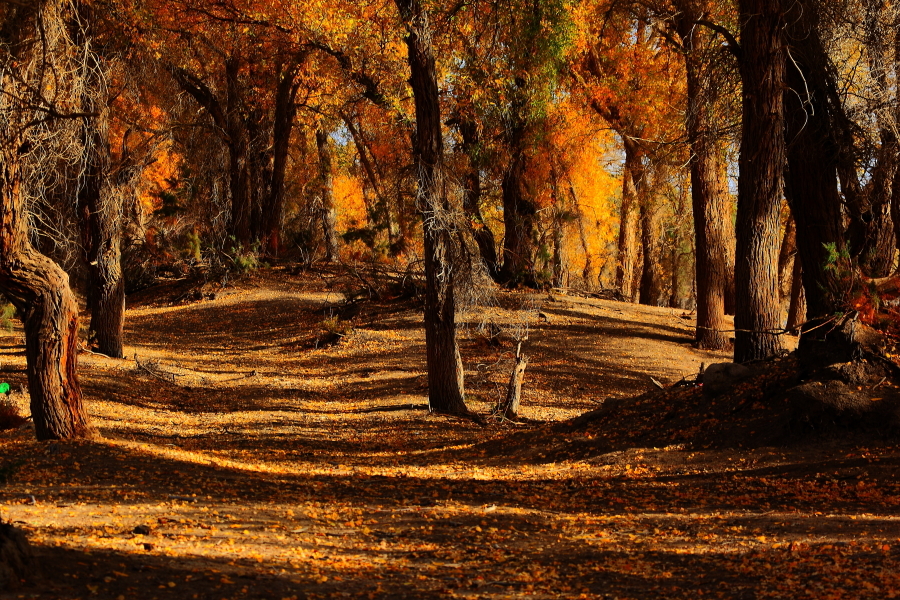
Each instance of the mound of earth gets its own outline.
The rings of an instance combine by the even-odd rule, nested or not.
[[[512,435],[510,439],[486,443],[490,454],[525,456],[539,462],[588,459],[626,448],[672,448],[696,450],[776,447],[835,440],[882,441],[896,437],[900,430],[900,368],[884,354],[884,344],[877,332],[861,327],[852,343],[842,340],[830,346],[812,342],[789,354],[747,365],[715,364],[694,379],[629,398],[607,398],[599,408],[563,422]]]

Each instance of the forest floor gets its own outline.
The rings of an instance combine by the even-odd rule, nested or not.
[[[900,457],[894,437],[840,434],[792,436],[788,421],[774,421],[764,393],[793,377],[791,356],[772,362],[763,374],[714,399],[692,383],[702,363],[727,361],[728,354],[697,351],[691,345],[693,320],[679,310],[651,308],[574,295],[507,293],[486,317],[511,332],[525,313],[529,327],[523,350],[528,356],[520,424],[490,420],[487,426],[427,412],[421,313],[413,300],[346,303],[327,277],[275,269],[254,272],[221,289],[208,284],[196,295],[184,281],[155,288],[129,298],[125,361],[83,352],[80,365],[85,401],[99,435],[91,441],[40,443],[28,426],[0,433],[0,518],[25,530],[35,551],[36,572],[8,596],[29,599],[458,598],[891,598],[900,593]],[[506,334],[493,339],[473,322],[460,333],[471,408],[487,416],[506,386],[515,344]],[[0,338],[0,371],[27,415],[21,329]]]

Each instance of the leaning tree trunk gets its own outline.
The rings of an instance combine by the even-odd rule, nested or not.
[[[19,144],[7,143],[0,153],[0,289],[13,303],[22,319],[25,333],[27,369],[32,414],[37,438],[41,440],[89,437],[91,433],[77,375],[78,309],[65,272],[50,259],[36,251],[29,242],[28,219],[20,189],[20,181],[17,164]]]
[[[455,296],[457,251],[447,218],[451,208],[444,177],[442,127],[436,69],[427,14],[418,0],[395,0],[407,29],[406,42],[411,73],[410,84],[413,92],[416,118],[415,152],[424,234],[424,263],[426,282],[424,315],[430,410],[443,413],[470,414],[464,402],[463,367],[456,338]]]
[[[334,202],[332,164],[332,153],[328,134],[322,130],[317,130],[316,137],[319,159],[319,164],[321,192],[321,201],[320,212],[325,250],[325,262],[332,262],[337,259],[338,249],[336,226],[336,214]]]
[[[785,155],[783,95],[785,85],[785,63],[786,55],[782,30],[784,25],[779,0],[739,0],[742,56],[740,68],[743,85],[742,103],[743,113],[737,219],[736,270],[735,363],[770,357],[782,349],[781,343],[776,331],[781,328],[777,283],[777,268],[780,206]]]

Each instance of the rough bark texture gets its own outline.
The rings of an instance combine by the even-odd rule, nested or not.
[[[78,183],[77,203],[83,237],[84,256],[88,272],[87,304],[91,315],[89,341],[99,352],[115,358],[123,358],[125,307],[125,284],[122,266],[121,240],[122,236],[123,191],[111,179],[112,162],[108,138],[108,110],[103,99],[94,97],[104,93],[103,76],[105,68],[102,60],[93,51],[86,56],[83,74],[86,88],[82,98],[83,112],[96,115],[83,121],[82,139],[84,143],[83,167]],[[79,7],[80,19],[74,37],[79,44],[86,45],[92,36],[93,16],[89,7],[81,3]],[[124,167],[129,159],[124,141],[120,167]]]
[[[430,410],[438,412],[465,414],[469,413],[464,401],[463,368],[456,338],[455,297],[456,252],[446,216],[450,209],[443,176],[444,165],[438,85],[428,17],[418,0],[395,0],[407,29],[406,42],[411,73],[410,84],[413,91],[416,118],[415,153],[418,176],[418,191],[423,220],[426,288],[424,313]]]
[[[27,217],[20,191],[17,144],[0,150],[0,289],[15,306],[23,322],[26,341],[26,354],[31,408],[37,439],[42,440],[88,437],[91,433],[77,375],[78,309],[65,272],[50,259],[36,251],[29,242]]]
[[[823,65],[824,53],[812,22],[813,14],[811,6],[798,3],[789,5],[796,11],[789,14],[791,50],[792,59],[787,66],[787,86],[784,92],[786,123],[785,134],[790,143],[787,149],[787,170],[785,191],[796,225],[796,244],[801,266],[809,318],[829,317],[839,310],[840,291],[837,270],[841,265],[830,264],[828,246],[839,252],[844,248],[842,201],[838,186],[838,150],[834,135],[834,128],[827,100],[830,94]]]
[[[777,260],[779,247],[779,223],[785,153],[783,100],[786,56],[783,34],[784,23],[779,0],[739,0],[742,56],[741,62],[743,121],[737,218],[736,270],[735,363],[766,358],[781,350],[780,338],[773,333],[781,328],[778,298]]]
[[[642,199],[640,205],[641,239],[643,259],[642,273],[640,281],[639,298],[640,304],[652,306],[664,306],[666,302],[663,280],[662,247],[661,233],[662,227],[662,217],[660,209],[650,190],[644,190],[641,195]]]
[[[533,257],[534,219],[537,210],[526,186],[525,176],[527,157],[524,147],[525,139],[524,124],[515,127],[509,143],[512,154],[501,182],[505,231],[503,249],[503,263],[500,274],[500,279],[510,285],[521,284],[536,286]]]
[[[785,225],[785,231],[781,246],[779,253],[778,263],[779,281],[779,291],[782,298],[790,295],[791,291],[792,279],[790,275],[796,260],[796,229],[793,217],[789,216]]]
[[[319,158],[319,170],[321,190],[321,200],[320,212],[325,250],[325,262],[331,262],[337,259],[338,248],[336,226],[336,214],[334,202],[332,164],[332,153],[328,133],[319,129],[316,133],[316,139]]]
[[[297,110],[295,101],[298,87],[295,81],[297,70],[295,64],[283,70],[276,92],[276,99],[272,132],[272,153],[270,182],[267,187],[269,196],[263,207],[262,241],[266,252],[276,255],[280,252],[282,244],[281,231],[284,214],[285,179],[290,141]]]
[[[25,70],[30,62],[41,58],[31,54],[47,51],[46,47],[32,41],[40,38],[35,32],[41,4],[21,3],[7,7],[0,21],[0,43],[11,56],[0,76],[0,88],[6,92],[0,102],[0,117],[4,126],[0,129],[0,290],[14,305],[24,325],[27,369],[32,415],[38,440],[88,437],[91,433],[77,375],[77,337],[78,325],[77,304],[69,286],[68,276],[53,261],[36,251],[30,243],[28,217],[21,189],[20,152],[28,150],[23,144],[28,124],[34,117],[33,108],[26,102],[17,99],[43,88],[43,81],[28,81]],[[12,73],[19,67],[24,72]]]
[[[87,162],[78,188],[78,203],[84,242],[85,257],[88,271],[87,301],[91,316],[90,327],[90,341],[99,352],[115,358],[123,358],[125,306],[125,283],[121,263],[122,215],[122,197],[109,183],[105,184],[109,162],[103,158],[110,153],[97,123],[88,122]]]
[[[634,283],[639,251],[638,244],[639,219],[640,213],[637,195],[637,183],[643,176],[643,167],[639,149],[633,142],[625,141],[625,161],[623,173],[623,188],[620,212],[620,225],[618,239],[618,262],[616,274],[616,286],[621,292],[623,297],[629,301],[634,300],[635,292]]]

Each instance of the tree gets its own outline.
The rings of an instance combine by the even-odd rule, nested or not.
[[[78,309],[67,276],[60,267],[34,249],[30,240],[25,183],[30,157],[36,146],[46,142],[51,128],[61,120],[75,121],[83,116],[72,105],[62,106],[65,95],[45,97],[49,77],[70,72],[54,62],[65,59],[69,42],[65,34],[66,4],[49,0],[45,2],[0,4],[0,89],[5,90],[0,99],[0,259],[0,288],[15,306],[24,324],[31,410],[38,439],[70,439],[90,436],[92,432],[83,404],[77,371]],[[54,83],[62,87],[73,82],[57,79]]]
[[[695,268],[697,307],[696,341],[699,347],[709,349],[724,349],[731,345],[725,332],[726,296],[729,279],[733,282],[733,272],[727,261],[729,242],[733,235],[730,225],[724,168],[720,112],[721,108],[719,100],[723,92],[722,69],[720,65],[725,58],[716,41],[716,33],[700,24],[713,8],[712,3],[684,0],[676,3],[677,11],[672,19],[684,57],[686,78],[686,132],[691,151],[690,158],[691,192],[696,253]]]
[[[444,163],[441,112],[435,60],[431,42],[432,34],[428,13],[418,0],[395,0],[406,31],[405,39],[411,76],[410,81],[415,103],[416,132],[414,140],[414,150],[418,176],[420,210],[423,221],[425,274],[426,283],[424,312],[430,410],[437,412],[469,414],[464,399],[463,367],[456,337],[456,286],[458,253],[451,215],[453,211],[448,194],[448,184]]]
[[[784,104],[786,47],[784,41],[784,19],[779,0],[740,0],[741,46],[740,70],[743,85],[742,100],[743,124],[739,164],[740,172],[738,188],[736,267],[735,363],[771,357],[781,349],[777,264],[783,175],[786,153],[784,131]]]

